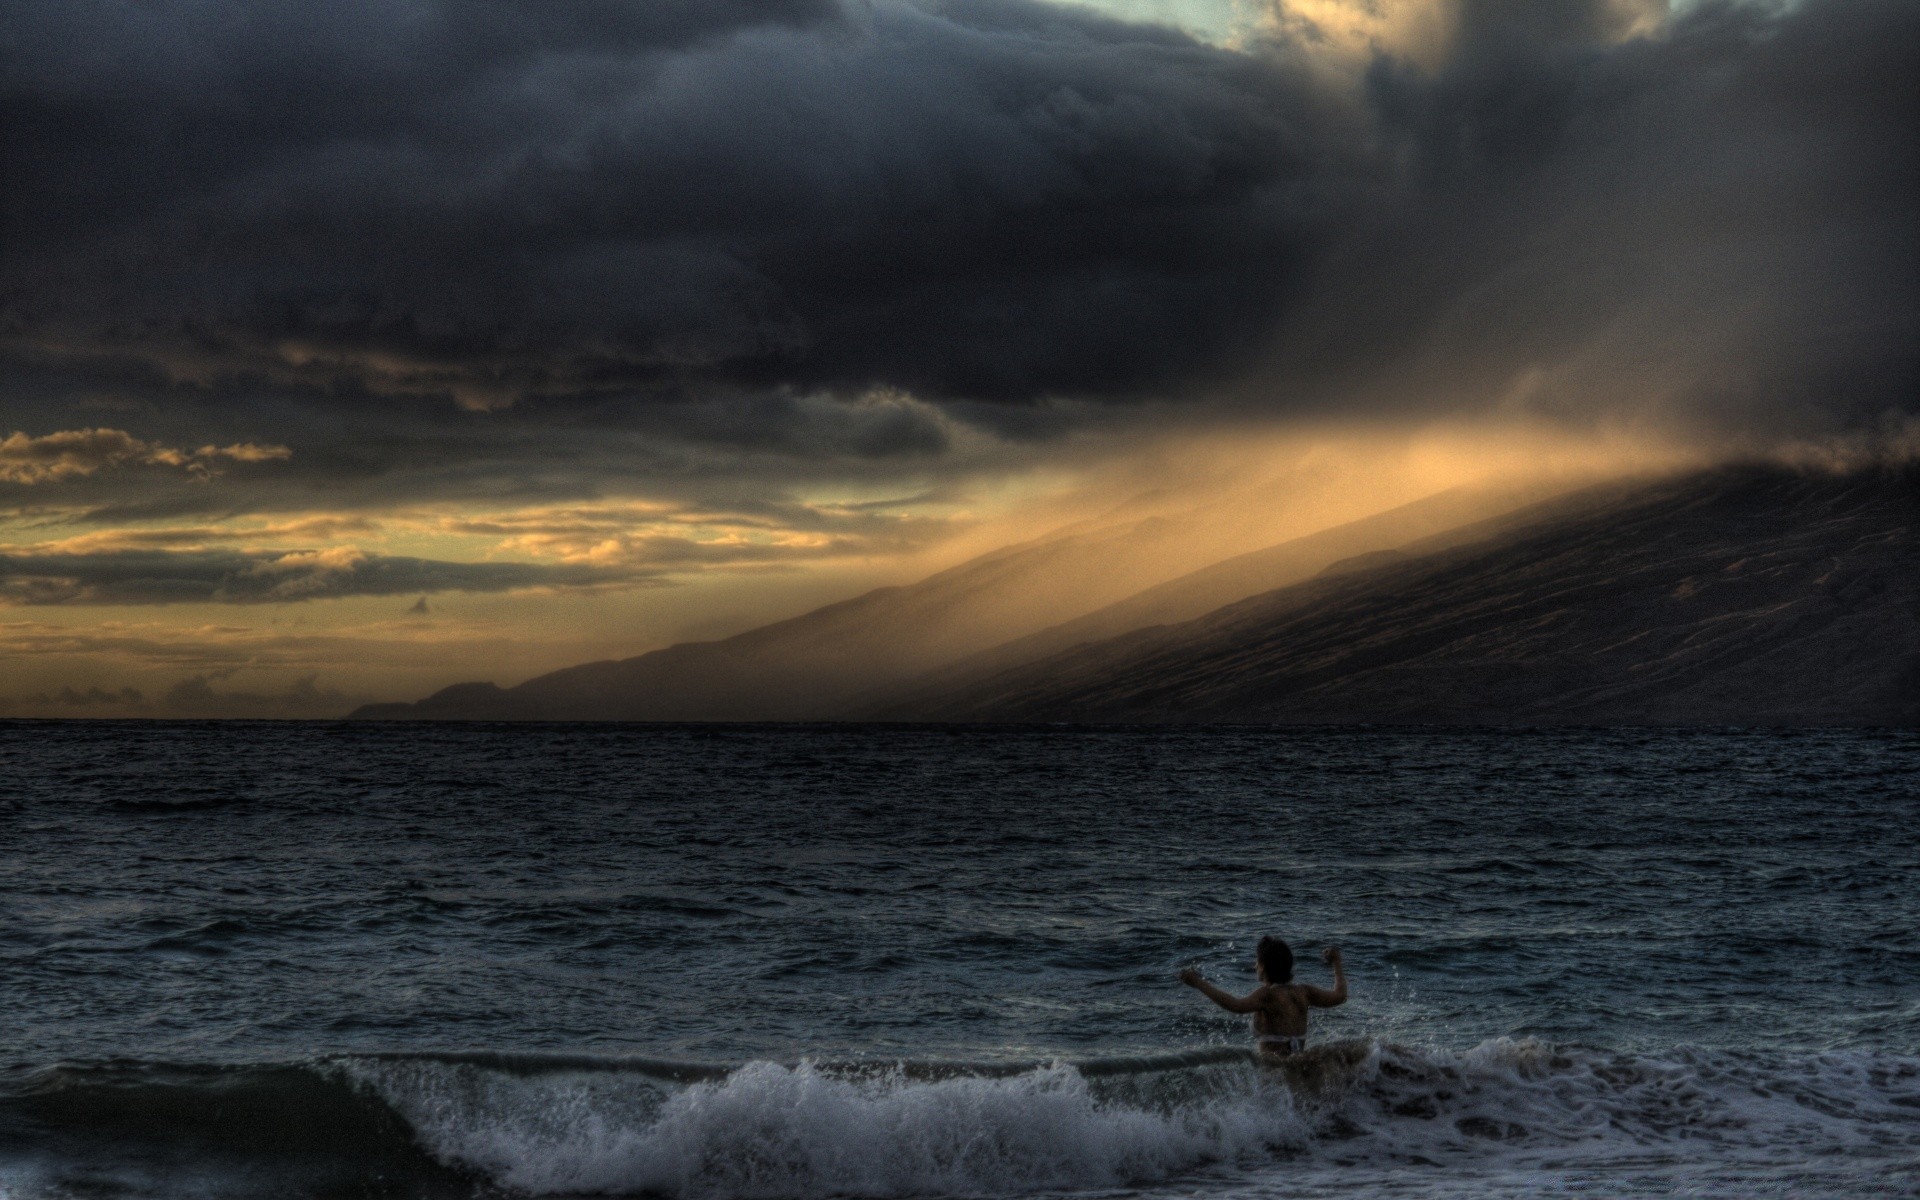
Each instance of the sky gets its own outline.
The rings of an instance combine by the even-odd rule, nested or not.
[[[511,683],[559,666],[742,629],[1105,513],[1190,509],[1228,493],[1277,498],[1227,540],[1247,549],[1468,480],[1632,470],[1743,455],[1909,452],[1918,439],[1914,119],[1920,8],[1909,0],[1661,3],[1654,0],[509,0],[0,0],[0,246],[0,715],[323,716],[477,677]]]

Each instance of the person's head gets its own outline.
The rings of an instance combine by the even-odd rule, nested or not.
[[[1288,945],[1280,939],[1268,936],[1261,939],[1256,950],[1257,973],[1262,981],[1269,984],[1284,984],[1290,982],[1293,970],[1293,955]]]

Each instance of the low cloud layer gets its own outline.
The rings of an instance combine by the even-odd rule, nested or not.
[[[648,582],[648,573],[620,567],[518,562],[450,562],[366,553],[349,547],[297,551],[249,551],[217,549],[187,551],[131,550],[57,554],[0,554],[0,604],[162,605],[195,603],[270,604],[359,596],[413,595],[445,591],[498,592],[532,588],[585,587]]]
[[[205,479],[231,463],[259,463],[288,459],[291,452],[284,446],[239,443],[223,446],[206,445],[194,450],[182,450],[137,439],[123,430],[104,428],[57,431],[37,438],[18,431],[0,440],[0,482],[29,485],[64,481],[123,466],[160,466],[180,469]]]
[[[785,569],[817,561],[908,554],[964,525],[961,519],[899,513],[900,501],[805,503],[742,496],[727,504],[630,500],[469,510],[396,512],[377,520],[363,515],[317,514],[266,523],[239,521],[114,525],[38,540],[0,544],[0,604],[280,604],[356,596],[662,586],[679,576],[708,571]],[[356,541],[436,543],[472,557],[453,561],[369,551]],[[69,530],[78,521],[67,515],[43,519],[34,531]]]

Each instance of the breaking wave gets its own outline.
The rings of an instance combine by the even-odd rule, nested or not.
[[[1256,1174],[1282,1160],[1294,1171],[1525,1169],[1531,1164],[1703,1161],[1758,1168],[1825,1157],[1909,1171],[1920,1161],[1920,1058],[1854,1051],[1789,1057],[1681,1048],[1661,1055],[1614,1053],[1502,1038],[1459,1054],[1356,1041],[1317,1049],[1280,1071],[1257,1066],[1240,1050],[1207,1050],[1160,1057],[1032,1064],[756,1062],[733,1066],[560,1055],[458,1054],[348,1056],[287,1065],[185,1067],[130,1063],[53,1068],[14,1079],[0,1105],[0,1187],[27,1196],[105,1180],[132,1194],[217,1193],[274,1179],[282,1195],[353,1189],[365,1195],[640,1194],[701,1200],[1009,1194],[1111,1188],[1200,1174]]]
[[[575,1072],[560,1078],[418,1062],[356,1063],[347,1070],[406,1118],[435,1157],[478,1170],[499,1183],[532,1192],[650,1193],[674,1196],[762,1198],[843,1195],[873,1197],[997,1193],[1124,1184],[1168,1176],[1206,1164],[1304,1146],[1309,1136],[1285,1086],[1244,1065],[1234,1070],[1190,1066],[1093,1075],[1065,1063],[994,1075],[903,1069],[838,1070],[817,1064],[750,1063],[722,1077],[664,1091],[632,1073]]]

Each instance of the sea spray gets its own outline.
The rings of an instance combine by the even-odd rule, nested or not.
[[[1496,1039],[1457,1053],[1392,1044],[1335,1047],[1290,1069],[1270,1070],[1239,1059],[1113,1065],[1056,1063],[980,1076],[925,1063],[891,1067],[755,1062],[689,1086],[631,1067],[512,1070],[437,1059],[351,1060],[336,1067],[404,1118],[438,1161],[532,1193],[637,1193],[736,1200],[845,1195],[879,1198],[1093,1189],[1146,1184],[1205,1169],[1254,1178],[1284,1160],[1289,1173],[1410,1168],[1503,1173],[1576,1162],[1596,1171],[1649,1163],[1695,1162],[1747,1170],[1842,1154],[1876,1155],[1911,1164],[1920,1156],[1920,1058],[1861,1053],[1788,1056],[1715,1052],[1683,1047],[1656,1056],[1554,1046],[1532,1039]]]
[[[295,1063],[177,1065],[122,1061],[15,1073],[0,1090],[0,1183],[28,1200],[106,1186],[128,1196],[354,1195],[459,1198],[497,1194],[647,1194],[691,1200],[1025,1194],[1135,1187],[1200,1179],[1269,1198],[1391,1186],[1404,1196],[1536,1195],[1541,1175],[1607,1195],[1684,1186],[1694,1195],[1740,1195],[1769,1180],[1794,1180],[1805,1195],[1887,1195],[1886,1181],[1920,1177],[1920,1057],[1871,1050],[1794,1054],[1676,1047],[1654,1053],[1557,1046],[1531,1039],[1493,1039],[1460,1052],[1385,1043],[1330,1044],[1283,1071],[1255,1066],[1244,1053],[1201,1053],[1037,1064],[750,1062],[730,1067],[586,1055],[502,1052],[347,1055]]]
[[[1072,1066],[1059,1063],[1011,1076],[914,1079],[904,1070],[849,1076],[812,1064],[749,1063],[725,1078],[666,1093],[652,1076],[569,1073],[555,1078],[505,1075],[476,1068],[382,1062],[352,1066],[352,1073],[410,1121],[424,1144],[444,1160],[475,1168],[501,1183],[534,1192],[649,1192],[691,1197],[905,1196],[1097,1187],[1159,1179],[1206,1164],[1269,1156],[1306,1145],[1309,1134],[1283,1082],[1247,1068],[1208,1071],[1210,1080],[1182,1079],[1157,1104],[1104,1099],[1101,1091],[1138,1089],[1097,1085]]]

